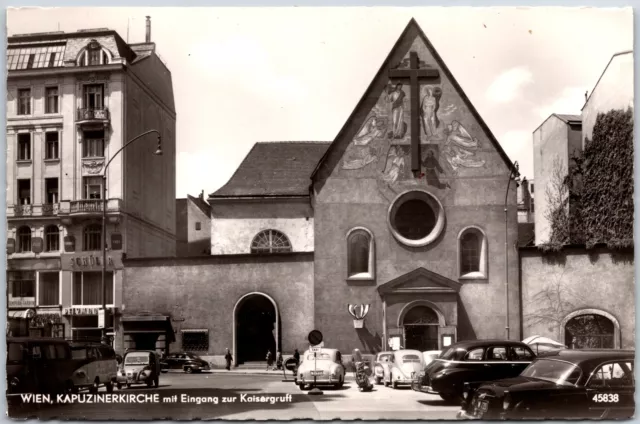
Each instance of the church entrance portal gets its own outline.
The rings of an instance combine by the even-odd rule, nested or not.
[[[438,350],[438,334],[439,322],[437,314],[430,308],[426,306],[419,305],[412,308],[405,315],[403,321],[405,345],[404,346],[405,349],[413,349],[421,351]]]
[[[274,361],[278,346],[277,339],[279,335],[279,320],[277,316],[278,312],[272,299],[260,293],[252,293],[243,297],[238,303],[235,310],[236,342],[235,350],[238,364],[256,361],[265,362],[267,351],[270,350]]]

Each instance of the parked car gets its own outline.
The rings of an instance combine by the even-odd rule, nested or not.
[[[452,345],[437,358],[424,368],[424,372],[419,375],[412,385],[413,390],[439,395],[444,401],[451,402],[462,400],[463,389],[466,382],[473,384],[518,376],[535,358],[535,354],[526,344],[517,341],[497,340],[477,340],[461,342]]]
[[[76,368],[77,362],[73,360],[69,343],[63,340],[47,338],[17,337],[7,337],[6,377],[7,381],[7,399],[9,403],[20,403],[20,394],[35,393],[52,394],[72,392],[74,387],[71,378],[73,372]]]
[[[391,385],[395,389],[397,389],[399,385],[411,385],[413,381],[424,368],[424,363],[422,353],[417,350],[398,350],[393,352],[393,355],[390,360],[389,373],[385,375],[383,379],[385,386]]]
[[[432,350],[430,351],[424,351],[423,354],[423,359],[425,367],[429,364],[435,359],[443,352],[439,350]]]
[[[384,351],[386,352],[381,352],[376,355],[374,366],[375,383],[378,385],[382,384],[382,382],[385,378],[385,376],[390,374],[389,370],[391,362],[391,358],[393,357],[393,351]]]
[[[539,357],[517,377],[484,384],[474,391],[470,388],[465,389],[466,397],[457,418],[485,419],[504,419],[628,419],[633,417],[635,409],[634,392],[634,351],[608,350],[562,350]]]
[[[178,353],[171,353],[161,360],[164,369],[180,369],[187,373],[198,372],[205,370],[210,370],[210,366],[208,362],[204,360],[197,355],[189,352],[182,352]]]
[[[117,376],[118,364],[115,352],[110,346],[104,344],[90,343],[81,343],[74,342],[70,343],[72,358],[77,361],[78,366],[73,373],[71,379],[74,386],[74,391],[88,388],[91,393],[97,393],[100,386],[104,386],[109,394],[113,391],[113,387],[117,382]]]
[[[154,386],[157,388],[159,386],[160,364],[159,355],[154,351],[132,350],[125,353],[120,371],[118,371],[117,384],[118,389],[122,389],[122,385],[126,385],[128,388],[135,384],[145,384],[149,387]]]
[[[340,388],[343,386],[345,377],[345,367],[343,364],[341,352],[336,349],[321,348],[319,351],[315,352],[315,357],[313,351],[309,350],[305,351],[301,358],[301,362],[297,371],[295,382],[302,390],[308,385],[332,385],[336,388]]]

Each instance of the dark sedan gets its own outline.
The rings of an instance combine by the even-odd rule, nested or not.
[[[173,369],[182,369],[185,373],[199,372],[206,370],[210,370],[210,366],[208,362],[204,360],[197,355],[187,352],[182,352],[180,353],[173,353],[166,356],[162,361],[162,367],[164,370]]]
[[[539,357],[517,377],[484,384],[473,391],[470,387],[457,418],[478,419],[627,419],[633,417],[635,408],[634,395],[634,351],[608,350],[563,350]]]
[[[456,343],[452,345],[426,367],[412,385],[413,390],[439,395],[444,400],[450,402],[461,401],[465,383],[479,384],[482,382],[514,377],[520,374],[535,358],[533,351],[525,344],[517,341],[499,340],[476,340]]]

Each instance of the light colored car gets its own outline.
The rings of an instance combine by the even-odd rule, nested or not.
[[[381,352],[376,355],[374,366],[374,371],[375,383],[379,385],[384,380],[386,380],[385,376],[388,376],[390,372],[391,359],[393,356],[393,351],[384,351],[386,352]]]
[[[313,385],[315,376],[315,384],[320,385],[332,385],[336,388],[343,387],[345,376],[345,368],[342,361],[342,354],[336,349],[321,348],[316,354],[310,350],[305,351],[301,358],[301,362],[296,373],[296,383],[302,390],[308,385]]]
[[[441,354],[441,350],[432,350],[430,351],[424,351],[423,353],[423,357],[424,365],[425,367],[435,359]]]
[[[424,367],[424,361],[422,352],[415,350],[398,350],[393,352],[393,356],[391,358],[391,363],[389,367],[389,375],[385,377],[384,382],[385,386],[391,385],[395,389],[400,385],[411,385],[414,379],[418,377],[419,373],[423,371]]]
[[[88,389],[92,393],[97,393],[100,386],[104,386],[107,392],[111,393],[116,382],[118,365],[115,352],[111,347],[103,344],[87,343],[70,343],[72,358],[77,361],[78,367],[73,373],[71,377],[74,387],[73,391],[77,391],[83,389]]]
[[[135,384],[145,384],[149,387],[155,386],[156,389],[159,385],[159,378],[161,367],[159,356],[155,351],[142,351],[132,350],[125,353],[121,369],[118,373],[117,382],[118,390],[124,385],[128,388]]]

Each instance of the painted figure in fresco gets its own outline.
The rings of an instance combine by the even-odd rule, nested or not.
[[[387,87],[387,94],[386,99],[391,105],[392,126],[388,134],[388,138],[401,139],[405,136],[407,129],[407,125],[404,121],[404,99],[406,95],[402,88],[402,83],[397,83],[394,88],[390,83]]]
[[[404,150],[400,147],[396,146],[392,146],[389,151],[387,158],[387,161],[385,169],[385,175],[381,178],[388,183],[395,183],[404,171],[405,165],[405,157]]]
[[[373,139],[378,138],[383,138],[386,130],[386,118],[378,118],[376,114],[374,113],[367,119],[360,129],[356,135],[353,140],[353,145],[366,145],[370,143]]]
[[[475,151],[480,147],[478,140],[472,137],[464,127],[457,121],[454,121],[448,125],[446,133],[447,135],[444,154],[447,161],[455,172],[460,167],[481,167],[485,165],[485,160],[474,160]]]
[[[451,186],[447,183],[442,183],[439,178],[439,174],[444,174],[444,171],[440,164],[438,160],[435,156],[433,150],[427,150],[427,153],[423,163],[425,167],[425,175],[427,184],[435,187],[440,189],[449,188]]]
[[[440,122],[437,115],[442,95],[442,88],[435,86],[427,86],[425,89],[425,94],[421,103],[421,110],[422,126],[424,133],[427,137],[432,137],[437,135],[437,130],[440,125]]]
[[[372,142],[377,138],[383,138],[387,127],[387,120],[384,118],[380,118],[374,113],[367,119],[353,139],[353,142],[345,156],[343,163],[343,169],[353,170],[362,168],[378,160],[379,153]]]

